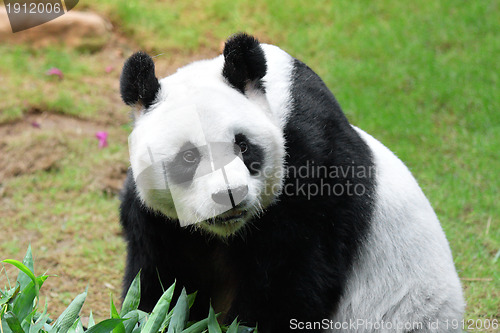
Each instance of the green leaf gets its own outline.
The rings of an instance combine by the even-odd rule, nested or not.
[[[89,319],[88,323],[88,327],[87,327],[88,329],[94,326],[95,325],[95,321],[94,320],[92,311],[90,311]]]
[[[111,319],[107,319],[102,321],[88,329],[85,333],[108,333],[112,331],[116,326],[124,321],[124,319],[112,318]]]
[[[29,331],[29,333],[38,333],[43,327],[46,323],[49,316],[49,314],[47,314],[47,304],[45,304],[44,312],[42,314],[30,328]]]
[[[9,311],[10,312],[5,313],[4,318],[6,321],[9,327],[12,331],[14,333],[24,333],[24,331],[21,326],[19,319],[17,318],[13,312]]]
[[[14,301],[13,303],[13,307],[12,311],[15,313],[17,317],[23,321],[27,315],[28,315],[33,311],[34,303],[35,298],[38,297],[37,290],[32,280],[28,284]],[[49,276],[41,276],[36,278],[38,284],[40,288]]]
[[[37,311],[36,307],[31,309],[33,310],[21,320],[21,326],[24,332],[28,332],[34,317],[36,315]]]
[[[110,296],[110,317],[113,318],[120,318],[120,315],[119,315],[115,306],[113,300],[112,296]]]
[[[125,327],[124,328],[125,333],[131,333],[139,320],[139,315],[137,310],[133,310],[129,312],[123,317],[123,319],[127,319],[121,324]]]
[[[182,333],[199,333],[203,332],[207,329],[208,323],[208,318],[207,318],[193,324],[187,328],[182,331]]]
[[[30,278],[31,279],[35,285],[36,291],[38,295],[38,293],[39,288],[38,283],[36,277],[29,267],[18,261],[13,259],[6,259],[2,261],[2,262],[11,264],[18,268],[21,272],[18,274],[18,282],[20,283],[21,289],[28,284]],[[21,273],[22,272],[23,273],[28,277],[29,277],[29,279],[28,279],[24,277]]]
[[[147,313],[143,311],[138,309],[131,312],[137,312],[138,316],[138,325],[140,329],[144,329],[143,328],[146,324],[147,321],[149,317],[149,313]],[[132,332],[133,332],[137,329],[135,327]]]
[[[87,295],[87,290],[77,296],[63,312],[56,321],[53,326],[52,331],[56,333],[60,332],[64,333],[68,331],[68,330],[73,324],[77,318],[85,300]]]
[[[27,267],[29,271],[30,271],[34,274],[34,263],[32,255],[31,245],[29,245],[25,256],[22,263]],[[21,289],[22,289],[32,280],[31,277],[26,274],[22,271],[20,271],[17,278],[17,282],[21,285]]]
[[[149,316],[149,314],[141,310],[136,310],[139,316],[139,320],[138,321],[141,326],[144,326],[146,321]]]
[[[237,318],[235,318],[227,330],[226,333],[238,333],[239,324],[237,320]]]
[[[195,301],[197,295],[197,291],[193,292],[195,293],[190,294],[187,296],[188,300],[189,308],[191,309]]]
[[[134,279],[131,284],[124,299],[120,313],[122,317],[127,313],[138,308],[140,301],[141,294],[140,285],[140,270]]]
[[[185,288],[183,288],[175,306],[173,310],[172,319],[171,317],[170,323],[168,327],[168,333],[177,333],[182,331],[186,326],[189,315],[189,311],[188,300]]]
[[[84,333],[84,330],[83,325],[81,321],[81,319],[80,317],[77,321],[78,323],[76,329],[77,333]]]
[[[5,291],[5,294],[4,292],[2,298],[0,301],[0,305],[7,303],[12,300],[19,294],[20,290],[20,286],[21,285],[17,284],[16,288],[12,288],[8,290]]]
[[[1,323],[1,328],[2,326],[3,333],[13,333],[12,331],[5,320],[4,319]]]
[[[218,323],[215,315],[214,310],[210,304],[210,307],[208,321],[208,332],[211,333],[222,333],[221,330],[221,329]]]
[[[162,323],[168,312],[169,307],[171,302],[176,282],[172,286],[165,291],[155,306],[149,318],[141,331],[143,333],[157,333],[160,328]]]
[[[68,333],[83,333],[83,326],[79,317],[70,328],[69,327]]]
[[[110,304],[111,312],[110,314],[111,318],[120,318],[120,316],[118,313],[113,301],[113,299],[114,298],[110,297]],[[119,323],[113,330],[113,333],[125,333],[125,328],[123,323]]]
[[[173,313],[173,308],[167,315],[164,319],[160,327],[160,332],[164,332],[166,328],[167,328],[170,323],[170,321],[172,317]]]

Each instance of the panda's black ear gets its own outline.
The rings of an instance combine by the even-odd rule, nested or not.
[[[138,105],[147,109],[155,100],[160,87],[158,80],[155,75],[155,66],[151,57],[143,52],[136,52],[126,60],[120,78],[120,91],[122,99],[127,105],[133,106]]]
[[[223,53],[225,61],[222,74],[232,86],[244,93],[246,88],[250,84],[257,88],[263,89],[261,79],[265,76],[267,69],[265,54],[260,45],[259,41],[255,38],[244,33],[239,33],[231,37],[226,41]]]

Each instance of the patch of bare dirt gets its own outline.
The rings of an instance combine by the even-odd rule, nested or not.
[[[64,155],[64,147],[61,142],[51,141],[46,142],[37,140],[34,137],[33,140],[25,141],[20,145],[18,145],[14,148],[9,147],[5,142],[0,142],[0,153],[3,157],[0,161],[0,179],[3,179],[23,174],[32,173],[39,170],[47,171],[51,169],[57,168],[57,163]],[[47,155],[47,151],[51,151],[51,153]]]
[[[77,135],[93,133],[96,127],[99,123],[80,119],[73,117],[47,112],[40,112],[35,110],[29,114],[21,121],[0,125],[0,135],[16,135],[23,131],[30,130],[34,132],[47,131],[55,131],[73,135]]]
[[[65,141],[67,136],[71,137],[88,136],[94,135],[99,128],[98,124],[92,122],[55,114],[45,113],[39,114],[30,114],[20,121],[6,124],[0,125],[0,166],[0,180],[25,174],[33,173],[40,170],[47,171],[58,168],[58,163],[65,155],[69,151]]]
[[[127,173],[128,168],[128,164],[121,161],[114,161],[112,164],[106,165],[102,167],[97,170],[94,176],[94,180],[91,187],[96,187],[102,191],[107,194],[114,195],[118,194],[121,190]]]

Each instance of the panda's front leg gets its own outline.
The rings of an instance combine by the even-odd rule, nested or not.
[[[322,332],[332,316],[341,294],[343,277],[339,267],[345,264],[338,258],[332,263],[332,256],[327,256],[320,239],[311,238],[306,242],[296,242],[274,243],[274,247],[247,248],[247,253],[252,256],[253,264],[249,264],[245,269],[239,289],[225,318],[225,322],[231,322],[236,316],[241,323],[249,326],[258,325],[259,332],[272,333],[295,332]]]

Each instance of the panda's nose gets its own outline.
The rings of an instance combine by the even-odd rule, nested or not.
[[[248,193],[248,185],[244,185],[233,188],[229,188],[229,187],[225,190],[220,191],[212,194],[213,201],[217,203],[225,206],[234,207],[240,203],[245,198]]]

